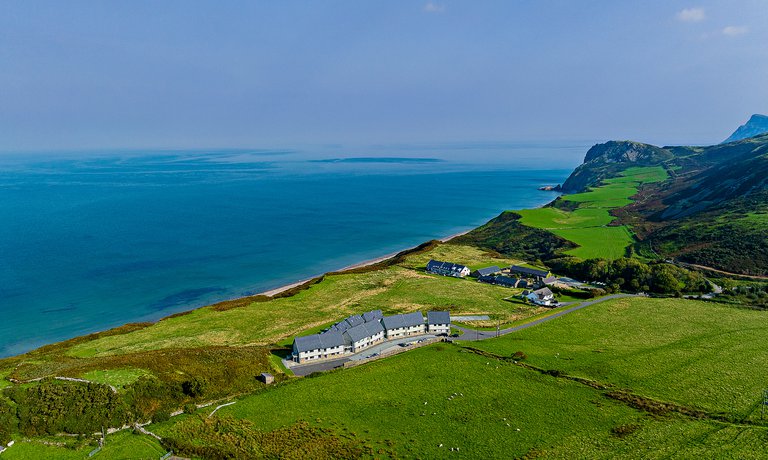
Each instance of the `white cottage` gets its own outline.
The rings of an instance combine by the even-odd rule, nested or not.
[[[547,306],[552,306],[555,302],[554,294],[549,288],[545,287],[531,292],[526,296],[528,300],[538,305]]]

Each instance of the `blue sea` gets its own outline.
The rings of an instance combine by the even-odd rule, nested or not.
[[[536,190],[541,185],[561,183],[580,161],[589,144],[576,142],[558,145],[498,143],[348,147],[331,145],[269,150],[131,151],[54,152],[0,155],[0,357],[21,353],[45,344],[133,322],[155,320],[168,315],[226,299],[257,293],[478,226],[504,210],[537,207],[553,199],[557,194]]]

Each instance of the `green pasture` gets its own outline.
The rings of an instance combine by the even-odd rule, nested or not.
[[[602,391],[580,383],[547,375],[500,360],[479,355],[452,344],[437,344],[357,367],[293,381],[242,399],[218,412],[216,417],[245,420],[254,431],[273,432],[302,420],[343,438],[358,440],[374,452],[392,452],[401,458],[520,458],[526,456],[552,458],[690,458],[705,454],[711,455],[726,454],[740,458],[759,458],[766,431],[764,427],[735,426],[673,415],[662,417],[652,416],[606,397]],[[189,436],[202,421],[191,417],[176,419],[151,428],[161,436],[178,437]],[[227,433],[228,442],[248,442],[247,432]]]
[[[130,368],[125,368],[121,369],[95,370],[82,374],[82,378],[94,382],[111,385],[117,387],[124,387],[134,382],[144,375],[148,375],[150,373],[142,369]]]
[[[626,226],[608,226],[614,219],[609,210],[631,204],[630,197],[636,194],[640,185],[644,183],[660,181],[665,179],[667,174],[663,167],[636,167],[627,169],[618,177],[605,180],[600,186],[579,194],[564,195],[559,206],[517,211],[522,216],[521,223],[527,226],[549,230],[553,233],[577,244],[580,246],[565,253],[582,258],[600,258],[615,259],[626,255],[626,249],[634,240]],[[577,207],[571,211],[569,206],[563,206],[568,202],[577,203]]]
[[[761,369],[768,363],[768,350],[764,345],[768,340],[768,312],[737,308],[693,300],[632,298],[600,303],[526,330],[472,345],[505,357],[522,350],[528,357],[528,363],[547,369],[555,369],[566,373],[629,389],[639,394],[741,419],[759,420],[758,400],[762,391],[768,384]]]

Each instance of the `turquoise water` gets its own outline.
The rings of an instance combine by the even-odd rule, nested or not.
[[[0,156],[0,356],[14,355],[44,344],[137,321],[155,320],[173,313],[230,298],[256,293],[474,227],[507,209],[535,207],[550,201],[556,194],[536,190],[539,185],[561,183],[586,150],[585,146],[480,146],[371,149],[362,153],[334,147],[283,151],[135,152],[34,154]]]

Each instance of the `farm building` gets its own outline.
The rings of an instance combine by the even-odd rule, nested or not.
[[[443,334],[448,335],[450,332],[451,323],[449,311],[429,311],[427,314],[427,328],[429,333],[437,335]]]
[[[478,269],[471,273],[471,276],[478,278],[499,274],[501,270],[497,265],[489,267]]]
[[[525,297],[532,302],[538,305],[546,306],[550,306],[555,303],[554,294],[549,288],[545,287],[545,288],[540,289],[530,292]]]
[[[546,278],[552,275],[548,270],[542,270],[518,265],[514,265],[509,268],[510,272],[521,275],[526,277],[530,277],[538,280]]]
[[[541,281],[543,285],[548,286],[552,286],[558,283],[559,282],[557,277],[553,276],[550,276],[545,278]]]
[[[341,333],[336,331],[328,331],[321,334],[317,334],[301,337],[294,338],[293,351],[294,359],[300,363],[312,360],[331,358],[345,353],[345,341]]]
[[[382,323],[386,331],[386,337],[389,339],[425,333],[425,325],[423,316],[421,312],[412,312],[414,313],[403,314],[384,317]]]
[[[526,287],[528,283],[523,280],[499,275],[497,276],[487,276],[481,277],[477,280],[480,282],[511,288],[520,287]],[[524,282],[524,286],[519,285]]]
[[[470,269],[463,265],[447,262],[443,262],[434,260],[430,260],[426,266],[426,271],[430,273],[446,276],[461,278],[470,274]]]

